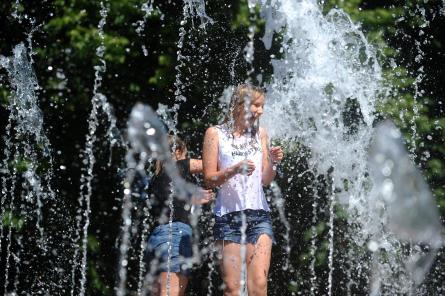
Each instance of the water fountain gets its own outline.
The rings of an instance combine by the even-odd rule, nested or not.
[[[421,285],[443,244],[441,222],[431,192],[412,162],[419,134],[416,123],[421,115],[416,102],[409,124],[412,132],[410,155],[403,148],[400,132],[390,124],[374,128],[378,119],[376,105],[388,92],[376,49],[366,38],[359,26],[341,9],[333,9],[324,14],[322,5],[313,0],[247,1],[250,16],[245,45],[237,47],[232,55],[229,84],[240,81],[234,68],[241,58],[247,67],[243,74],[248,82],[257,80],[267,88],[267,110],[261,122],[268,129],[272,139],[287,146],[288,158],[282,168],[283,180],[277,180],[269,190],[270,202],[277,214],[274,222],[282,243],[273,249],[284,254],[273,270],[289,274],[287,279],[296,295],[355,295],[361,293],[373,295],[422,293]],[[2,281],[4,294],[19,294],[20,287],[29,285],[28,293],[88,295],[88,236],[90,225],[91,203],[94,193],[96,155],[95,146],[101,141],[96,130],[101,127],[100,113],[106,116],[106,137],[111,146],[122,143],[118,123],[101,82],[106,79],[106,55],[104,26],[109,23],[110,3],[101,1],[100,19],[97,29],[100,45],[95,49],[99,64],[94,67],[95,76],[76,217],[71,217],[63,231],[74,235],[57,234],[57,229],[42,227],[61,218],[54,211],[60,207],[59,195],[52,189],[54,152],[44,131],[42,112],[39,108],[39,87],[33,69],[32,34],[28,39],[29,49],[22,44],[16,46],[12,57],[0,56],[0,66],[6,70],[12,91],[10,95],[1,172],[2,182],[0,250],[5,276]],[[157,114],[147,106],[137,104],[131,112],[126,129],[126,166],[122,192],[114,192],[121,198],[120,229],[116,242],[116,267],[114,289],[116,295],[145,294],[153,281],[152,266],[144,266],[143,259],[148,227],[150,200],[140,201],[138,179],[147,180],[151,177],[147,167],[156,159],[170,159],[160,116],[171,133],[178,134],[180,108],[189,104],[184,82],[191,58],[187,53],[186,34],[198,34],[220,24],[206,13],[205,1],[190,0],[183,3],[178,35],[171,107],[158,105]],[[299,180],[305,179],[304,192],[310,202],[308,240],[307,266],[299,266],[292,254],[297,247],[292,237],[296,230],[288,211],[298,201],[296,193],[291,190]],[[258,17],[265,21],[263,41],[266,50],[271,49],[277,36],[281,37],[280,57],[272,57],[273,73],[270,81],[255,73],[255,39]],[[213,280],[218,269],[209,258],[212,251],[197,244],[200,233],[196,231],[193,264],[208,265],[206,294],[211,294],[220,287]],[[145,38],[149,29],[144,27],[154,11],[164,9],[155,1],[141,1],[142,19],[133,23],[138,38]],[[43,278],[32,283],[30,268],[46,258],[49,266],[66,287],[61,287],[50,279],[52,273],[45,271]],[[414,99],[420,101],[423,93],[420,87],[424,79],[422,43],[416,43],[418,53]],[[175,191],[182,197],[195,191],[195,187],[182,181],[171,162],[166,166],[174,182]],[[20,230],[28,220],[36,224],[33,236],[38,238],[36,259],[28,264],[31,252],[30,243]],[[64,252],[54,244],[60,236],[70,247]],[[324,272],[318,265],[318,255],[325,251]],[[192,224],[194,229],[199,231],[198,210]],[[20,19],[18,0],[13,11],[14,18]],[[151,55],[149,48],[142,46],[142,54],[147,57]],[[429,25],[421,6],[417,11]],[[225,100],[221,99],[218,107],[224,109]],[[293,280],[301,274],[308,274],[306,278]],[[306,170],[297,172],[295,168],[304,166]],[[39,165],[42,161],[48,164],[42,169]]]

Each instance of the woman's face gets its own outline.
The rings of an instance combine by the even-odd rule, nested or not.
[[[244,106],[240,106],[241,109],[238,115],[239,119],[244,119],[243,122],[244,122],[246,127],[252,127],[255,122],[263,114],[263,110],[265,101],[265,97],[264,94],[257,92],[253,92],[252,99],[249,110],[248,114],[245,113],[245,111]]]
[[[263,113],[264,108],[265,98],[264,94],[256,92],[255,91],[250,107],[250,114],[249,119],[253,120],[252,121],[252,123],[259,119],[259,118]]]

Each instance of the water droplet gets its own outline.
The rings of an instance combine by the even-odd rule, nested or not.
[[[391,179],[385,179],[382,184],[381,192],[383,196],[383,197],[387,202],[391,202],[394,201],[395,197],[393,193],[394,187],[394,185]]]
[[[371,240],[368,244],[368,249],[372,252],[374,252],[378,250],[379,246],[377,242]]]

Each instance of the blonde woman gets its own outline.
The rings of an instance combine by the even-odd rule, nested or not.
[[[230,109],[223,124],[208,128],[205,134],[203,149],[203,161],[204,181],[209,188],[219,187],[214,208],[215,219],[214,236],[221,255],[220,265],[225,286],[224,295],[239,295],[242,265],[241,249],[242,235],[242,216],[246,218],[246,228],[245,232],[246,254],[247,288],[249,295],[267,295],[267,280],[270,263],[272,244],[274,240],[270,212],[263,189],[273,181],[276,175],[275,165],[283,159],[283,150],[279,147],[269,148],[269,141],[266,129],[259,127],[259,119],[264,111],[265,93],[262,89],[245,84],[237,87],[232,95]]]

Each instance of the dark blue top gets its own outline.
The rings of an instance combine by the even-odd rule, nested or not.
[[[168,223],[170,216],[169,197],[173,189],[171,183],[171,179],[163,168],[159,174],[154,176],[151,181],[149,190],[151,203],[150,215],[154,224],[156,225]],[[186,200],[180,199],[173,195],[173,222],[182,222],[190,225],[189,218],[191,205],[190,200]],[[192,182],[192,176],[190,172],[190,158],[176,161],[176,165],[180,176],[188,182]]]

